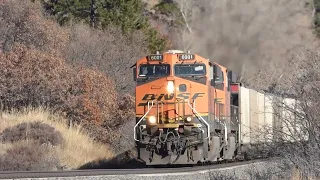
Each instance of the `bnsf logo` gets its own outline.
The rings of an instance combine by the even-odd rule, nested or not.
[[[145,94],[143,98],[142,97],[142,101],[150,101],[155,100],[159,101],[164,100],[172,100],[174,98],[174,94],[168,95],[170,94],[161,94],[158,96],[155,94]],[[185,99],[189,99],[190,97],[190,93],[179,93],[181,94],[177,94],[177,98]],[[204,93],[194,93],[194,95],[192,97],[193,101],[194,100],[200,97],[204,97],[202,95],[206,94]],[[139,103],[138,107],[139,106],[144,106],[148,104],[146,103]]]

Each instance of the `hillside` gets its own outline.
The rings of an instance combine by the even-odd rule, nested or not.
[[[319,23],[318,0],[313,4],[306,0],[272,0],[268,1],[262,0],[249,1],[245,0],[223,1],[201,0],[192,1],[180,0],[132,0],[124,1],[102,0],[33,0],[21,2],[14,0],[0,0],[0,110],[2,115],[0,119],[0,138],[2,145],[0,149],[0,169],[14,158],[15,154],[27,149],[32,154],[32,146],[41,147],[36,153],[51,154],[54,162],[43,162],[33,159],[35,163],[47,163],[46,167],[31,167],[35,169],[57,169],[56,167],[78,168],[90,162],[108,159],[131,150],[134,146],[132,139],[134,117],[134,84],[130,67],[138,59],[147,54],[170,49],[190,50],[228,67],[239,73],[243,82],[261,89],[274,89],[280,92],[294,89],[293,84],[307,84],[297,77],[297,71],[302,72],[316,67],[309,64],[317,62],[318,40]],[[48,128],[53,133],[58,131],[57,136],[61,141],[54,149],[39,145],[38,136],[13,140],[26,125],[38,121],[47,125],[34,125],[42,133],[41,127]],[[30,170],[30,166],[24,166],[18,170]],[[28,138],[37,141],[29,144]],[[73,149],[77,149],[77,154],[70,153]],[[5,136],[12,139],[7,142]],[[311,86],[314,79],[309,79]],[[29,106],[31,111],[24,111]],[[44,107],[45,111],[37,110]],[[79,124],[79,129],[73,126]],[[299,92],[300,85],[295,91]],[[287,81],[280,78],[287,77]]]
[[[30,170],[34,171],[45,170],[59,170],[76,169],[89,162],[101,159],[111,159],[116,155],[108,145],[92,141],[89,135],[81,132],[81,126],[77,125],[68,126],[66,123],[68,121],[58,114],[51,114],[48,110],[41,108],[35,109],[27,108],[19,112],[3,112],[0,117],[0,157],[0,170],[6,171],[15,171]]]
[[[18,112],[27,107],[44,107],[51,114],[57,113],[66,118],[65,124],[81,124],[81,131],[91,138],[86,141],[97,141],[109,145],[109,151],[120,154],[132,148],[131,144],[122,142],[120,147],[119,142],[122,137],[117,131],[125,123],[133,118],[133,98],[124,92],[120,95],[115,85],[117,81],[108,76],[104,72],[77,62],[96,56],[102,61],[101,55],[107,53],[102,49],[98,55],[99,48],[92,48],[95,45],[113,52],[105,54],[109,57],[116,58],[118,52],[124,51],[120,46],[126,47],[133,38],[128,39],[117,32],[117,27],[111,27],[107,30],[99,32],[105,39],[99,38],[97,29],[94,33],[87,25],[60,26],[56,21],[45,14],[41,3],[28,1],[23,4],[13,0],[7,1],[0,5],[1,29],[2,54],[0,52],[0,106],[2,112]],[[96,50],[96,52],[87,53],[78,49],[81,45],[87,51]],[[99,46],[102,44],[111,44],[115,48]],[[93,32],[92,40],[98,41],[85,41],[84,35],[88,40]],[[83,159],[83,163],[90,161]],[[116,40],[118,43],[109,43]],[[118,35],[117,39],[112,35]],[[129,130],[128,136],[132,135]],[[43,119],[36,119],[43,122]]]

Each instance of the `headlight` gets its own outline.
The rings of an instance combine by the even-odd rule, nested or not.
[[[187,117],[186,120],[187,122],[191,122],[192,118],[191,117]]]
[[[168,81],[167,88],[168,93],[170,93],[170,94],[174,92],[174,85],[173,81]]]
[[[156,117],[154,116],[150,116],[149,119],[148,119],[150,124],[155,124],[156,122]]]

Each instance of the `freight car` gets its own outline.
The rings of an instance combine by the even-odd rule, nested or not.
[[[170,50],[163,53],[152,54],[140,59],[132,66],[134,81],[136,81],[136,123],[133,136],[135,141],[139,159],[150,165],[183,164],[193,164],[229,160],[244,159],[244,154],[250,149],[251,145],[261,141],[267,142],[274,137],[255,138],[252,132],[268,125],[272,126],[275,120],[272,105],[273,101],[268,95],[245,87],[238,83],[236,75],[230,70],[197,54],[188,53],[178,50]]]

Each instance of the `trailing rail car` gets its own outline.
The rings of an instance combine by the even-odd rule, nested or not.
[[[187,53],[177,50],[170,50],[166,52],[149,55],[140,59],[132,66],[134,79],[136,83],[136,123],[133,137],[135,141],[139,159],[150,165],[183,164],[194,164],[206,162],[215,162],[225,160],[243,159],[245,151],[258,140],[252,136],[252,128],[261,127],[274,124],[272,101],[268,99],[268,95],[243,87],[237,80],[236,74],[230,70],[197,54]],[[261,141],[270,141],[266,138]]]

